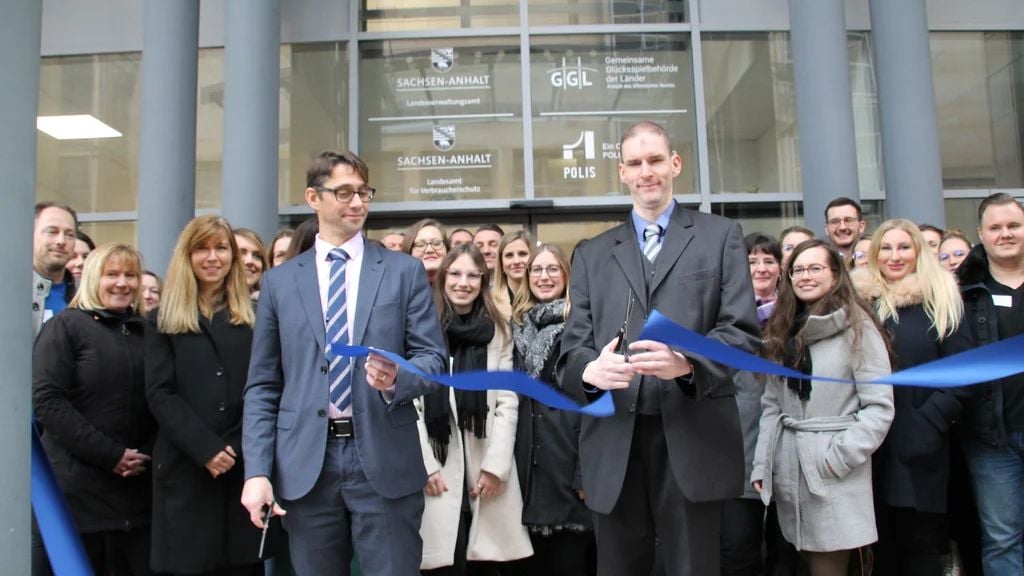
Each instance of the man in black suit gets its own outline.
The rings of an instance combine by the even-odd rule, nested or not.
[[[672,196],[673,179],[681,172],[682,160],[673,150],[666,130],[653,122],[641,122],[626,130],[621,141],[620,179],[630,191],[634,207],[627,222],[587,242],[574,256],[570,286],[571,309],[563,339],[559,370],[563,387],[590,398],[611,389],[616,407],[615,416],[602,419],[584,417],[579,444],[586,503],[596,514],[599,575],[649,574],[657,535],[667,574],[705,576],[719,573],[719,533],[722,501],[740,496],[745,479],[740,425],[731,370],[699,357],[689,356],[660,343],[635,339],[649,313],[656,309],[680,324],[731,346],[753,352],[760,339],[742,230],[735,221],[678,207]],[[619,346],[619,333],[625,324],[626,349]]]

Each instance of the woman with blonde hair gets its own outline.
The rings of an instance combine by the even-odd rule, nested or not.
[[[191,220],[182,232],[172,254],[160,307],[151,315],[146,337],[146,384],[149,406],[160,426],[152,456],[155,477],[152,543],[152,568],[160,573],[262,574],[262,563],[258,555],[261,533],[250,521],[248,512],[239,504],[244,480],[241,447],[243,392],[248,370],[254,312],[234,233],[226,220],[217,216],[202,216]]]
[[[518,398],[515,393],[501,390],[477,391],[456,390],[445,387],[415,401],[423,416],[418,421],[424,461],[428,477],[421,533],[423,544],[421,571],[436,574],[497,574],[497,563],[521,559],[532,554],[529,536],[519,520],[523,510],[514,455],[514,447],[518,414]],[[489,276],[483,254],[473,243],[466,243],[452,249],[442,261],[433,290],[450,357],[451,373],[512,369],[512,340],[506,318],[498,311],[487,289]]]
[[[965,234],[960,229],[951,229],[945,233],[939,248],[938,258],[944,268],[954,274],[970,253],[972,248],[972,244]]]
[[[149,574],[149,530],[152,502],[149,454],[156,425],[145,403],[143,320],[137,315],[142,305],[139,288],[142,271],[141,254],[125,244],[105,244],[86,257],[77,292],[68,308],[44,324],[33,348],[33,409],[44,429],[41,438],[95,574]]]
[[[527,261],[534,255],[534,244],[528,232],[524,230],[520,230],[503,235],[499,244],[494,271],[494,280],[491,288],[492,296],[496,304],[506,317],[510,317],[512,312],[512,304],[519,287],[526,282],[526,269]]]
[[[594,540],[591,515],[584,503],[578,451],[581,415],[550,408],[528,397],[520,396],[515,452],[519,483],[523,498],[522,522],[529,530],[534,556],[524,564],[523,569],[531,568],[537,572],[569,576],[586,574],[586,551]],[[514,300],[512,326],[515,353],[514,367],[558,390],[555,366],[561,350],[561,341],[568,309],[566,298],[570,267],[561,249],[553,244],[541,245],[527,262],[525,280],[520,284]]]
[[[890,433],[875,457],[879,540],[876,564],[880,573],[897,575],[906,574],[938,575],[942,573],[941,555],[946,545],[946,513],[950,458],[949,428],[961,410],[961,393],[953,390],[901,386],[894,389],[895,416]],[[894,370],[902,370],[943,357],[946,340],[956,332],[963,316],[963,303],[955,280],[940,264],[917,225],[906,219],[892,219],[883,223],[873,234],[867,257],[867,268],[852,273],[859,294],[872,303],[879,319],[890,334],[894,353]]]
[[[263,274],[268,268],[265,254],[266,250],[262,240],[256,231],[246,228],[236,228],[234,232],[235,240],[239,250],[239,255],[246,277],[246,283],[249,289],[252,300],[258,300],[260,284]]]
[[[807,561],[812,576],[846,576],[851,552],[878,539],[872,500],[872,455],[882,443],[893,417],[892,386],[866,383],[890,373],[889,350],[874,312],[856,295],[841,255],[823,240],[807,240],[794,248],[779,289],[777,304],[764,330],[763,353],[767,358],[816,377],[839,378],[863,383],[851,385],[793,378],[769,377],[762,398],[762,411],[751,482],[765,504],[776,501],[781,531]]]

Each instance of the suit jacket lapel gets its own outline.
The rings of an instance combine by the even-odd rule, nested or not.
[[[677,205],[672,214],[669,225],[662,243],[662,247],[656,259],[655,270],[649,293],[654,294],[664,280],[688,245],[693,238],[692,227],[693,223],[691,215],[681,206]]]
[[[611,252],[622,270],[639,304],[648,310],[647,291],[643,268],[640,258],[643,257],[638,245],[631,219],[627,218],[626,222],[620,228],[616,239],[617,243]]]
[[[299,269],[296,275],[294,276],[301,301],[311,328],[314,333],[320,350],[325,350],[326,341],[324,318],[320,298],[319,283],[317,274],[315,249],[310,249],[296,257]]]
[[[379,290],[383,275],[383,259],[378,246],[368,241],[365,241],[362,267],[360,276],[357,307],[355,314],[355,321],[353,335],[353,344],[361,345],[366,331],[369,316]]]

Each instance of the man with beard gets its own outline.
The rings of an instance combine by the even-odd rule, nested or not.
[[[844,197],[840,197],[831,201],[827,206],[825,211],[826,227],[826,236],[843,256],[847,257],[852,253],[853,247],[859,237],[864,233],[866,224],[863,220],[861,206],[854,200]]]
[[[42,202],[35,205],[35,221],[33,243],[33,320],[34,334],[38,334],[44,322],[65,309],[74,295],[74,279],[66,267],[73,254],[77,224],[77,216],[74,210],[69,207],[51,202]]]

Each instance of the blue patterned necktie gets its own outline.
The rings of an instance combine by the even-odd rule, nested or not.
[[[331,344],[338,342],[345,344],[350,344],[350,335],[346,294],[346,266],[350,256],[340,248],[334,248],[328,255],[330,266],[330,275],[328,285],[328,296],[326,321],[327,355],[329,362],[329,373],[330,387],[329,398],[331,407],[339,411],[331,417],[344,416],[351,412],[351,372],[352,364],[350,359],[335,355],[330,349]]]
[[[661,237],[661,226],[657,224],[650,224],[644,228],[644,238],[643,255],[653,264],[661,248],[660,235]]]

